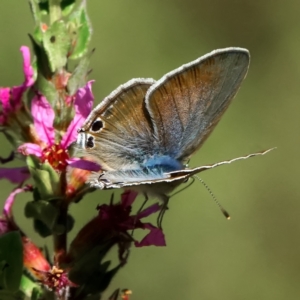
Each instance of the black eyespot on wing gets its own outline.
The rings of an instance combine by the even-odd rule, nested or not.
[[[93,122],[91,129],[93,132],[98,132],[103,126],[103,122],[101,120],[97,119],[97,120]]]
[[[90,138],[89,136],[86,143],[86,147],[89,148],[93,148],[94,146],[94,138],[90,136]]]

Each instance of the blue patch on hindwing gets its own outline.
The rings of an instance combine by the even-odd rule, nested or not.
[[[180,170],[184,168],[181,162],[169,156],[163,155],[165,156],[156,156],[149,159],[144,163],[142,165],[146,168],[150,170],[157,169],[162,171],[163,172],[170,172]]]

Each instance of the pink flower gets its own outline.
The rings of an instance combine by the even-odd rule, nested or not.
[[[143,229],[149,230],[149,233],[139,242],[135,240],[135,246],[138,247],[154,245],[155,246],[166,246],[164,235],[161,229],[154,226],[150,223],[144,223],[140,220],[156,212],[161,210],[161,206],[157,203],[150,206],[140,212],[136,215],[130,215],[131,213],[132,205],[137,195],[137,193],[131,191],[127,191],[121,195],[121,202],[117,204],[110,203],[109,205],[105,204],[98,206],[99,212],[99,218],[101,221],[102,227],[107,229],[107,231],[111,231],[118,235],[126,234],[128,230]]]
[[[79,89],[76,93],[74,103],[75,111],[75,115],[68,127],[67,130],[60,141],[57,141],[55,136],[56,132],[53,126],[55,117],[54,111],[50,104],[44,96],[40,94],[36,94],[32,101],[31,107],[31,111],[34,123],[34,127],[40,139],[40,144],[26,143],[19,147],[18,151],[25,155],[34,155],[40,158],[42,162],[48,162],[52,167],[58,171],[62,171],[66,169],[67,165],[74,163],[75,167],[79,166],[83,166],[84,169],[92,171],[99,171],[99,166],[92,162],[88,161],[79,162],[77,158],[70,158],[68,151],[68,147],[76,140],[78,130],[90,112],[92,108],[94,98],[91,89],[92,81],[89,81],[85,87]]]
[[[28,47],[22,46],[20,50],[23,56],[23,71],[25,78],[23,84],[19,86],[11,87],[13,88],[6,87],[0,88],[0,102],[2,106],[2,110],[0,113],[0,125],[6,125],[10,116],[11,115],[16,113],[22,106],[22,99],[23,95],[27,89],[33,85],[34,81],[34,72],[32,67],[30,64],[30,52]]]
[[[153,246],[165,246],[166,244],[162,230],[149,223],[143,223],[141,219],[161,210],[161,206],[157,203],[150,206],[136,215],[131,215],[132,204],[135,200],[137,193],[131,191],[127,191],[122,194],[122,198],[120,203],[115,204],[111,202],[109,205],[105,204],[98,206],[99,214],[85,225],[78,233],[74,240],[72,242],[68,253],[65,259],[66,262],[71,264],[80,259],[99,245],[108,251],[113,245],[118,244],[119,248],[119,259],[123,265],[125,263],[129,252],[128,251],[133,241],[136,247],[155,245]],[[135,241],[131,235],[134,229],[145,229],[149,231],[141,241]]]

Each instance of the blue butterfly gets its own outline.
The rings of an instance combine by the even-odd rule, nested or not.
[[[238,48],[225,48],[212,52],[168,73],[159,80],[147,79],[140,78],[131,80],[117,88],[98,105],[91,113],[79,131],[77,142],[83,155],[90,157],[101,165],[101,172],[93,174],[90,180],[91,185],[99,189],[128,188],[140,192],[147,196],[156,197],[167,203],[170,192],[195,174],[233,161],[267,153],[269,150],[230,160],[221,162],[211,165],[192,168],[187,168],[186,163],[194,152],[198,150],[217,124],[237,92],[248,71],[250,58],[249,53],[246,49]]]

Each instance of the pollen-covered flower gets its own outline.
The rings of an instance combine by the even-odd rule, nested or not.
[[[2,109],[0,113],[0,125],[5,126],[9,124],[12,117],[16,117],[18,112],[23,106],[22,100],[23,96],[27,89],[33,85],[34,81],[34,72],[32,67],[30,64],[30,52],[28,47],[22,46],[20,50],[23,56],[23,71],[25,79],[23,83],[19,86],[15,86],[11,88],[7,87],[0,87],[0,101]]]
[[[20,146],[18,150],[25,155],[34,155],[40,158],[41,162],[48,162],[56,171],[64,171],[68,165],[74,163],[76,167],[79,166],[78,159],[70,157],[68,150],[69,146],[76,140],[77,134],[77,130],[82,124],[90,112],[92,108],[94,98],[91,89],[92,82],[90,80],[85,87],[79,89],[76,93],[74,103],[75,111],[75,115],[73,119],[70,123],[66,131],[60,139],[54,127],[55,114],[53,109],[50,104],[44,96],[37,93],[32,101],[31,108],[32,115],[37,136],[39,137],[39,143],[26,143]],[[93,162],[86,161],[80,163],[84,169],[94,171],[98,171],[99,169]]]
[[[56,294],[60,296],[64,295],[70,287],[76,287],[77,285],[72,282],[68,279],[68,275],[66,271],[57,267],[58,266],[53,266],[52,268],[47,271],[46,271],[35,269],[34,270],[39,276],[41,284],[47,288],[48,290],[55,291]]]

